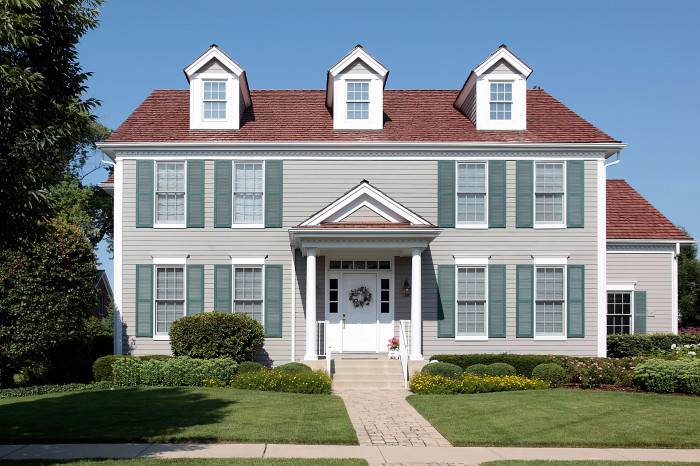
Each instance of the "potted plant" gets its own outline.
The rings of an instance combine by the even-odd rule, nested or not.
[[[398,353],[399,345],[399,340],[397,337],[393,337],[387,341],[389,342],[388,343],[387,348],[389,351],[389,358],[392,359],[398,359],[399,357],[399,351]]]

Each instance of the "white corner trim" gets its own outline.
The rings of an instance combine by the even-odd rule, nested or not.
[[[472,265],[477,266],[487,266],[491,255],[465,255],[455,254],[453,256],[455,260],[455,265],[462,266]]]
[[[264,265],[265,261],[268,256],[267,255],[263,256],[242,256],[230,255],[232,265]]]
[[[634,291],[634,288],[637,282],[635,281],[628,282],[607,282],[606,285],[607,291]]]
[[[597,357],[607,357],[607,295],[606,291],[607,273],[607,251],[606,242],[607,238],[606,221],[606,175],[605,160],[600,160],[597,164],[597,231],[598,266],[597,275],[598,286],[597,293],[598,297],[597,312]]]
[[[535,266],[554,265],[567,265],[568,259],[570,256],[569,254],[559,255],[541,255],[532,255],[533,260]]]
[[[189,256],[189,254],[151,254],[152,259],[154,265],[186,265],[187,259]]]
[[[123,239],[123,175],[124,161],[115,162],[114,175],[114,229],[113,233],[114,237],[114,342],[113,349],[115,355],[122,355],[123,349]]]

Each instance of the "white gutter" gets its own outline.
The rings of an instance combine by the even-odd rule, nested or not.
[[[615,161],[604,165],[604,168],[608,168],[609,167],[617,164],[620,163],[620,151],[617,151],[616,156],[617,154],[617,160]]]

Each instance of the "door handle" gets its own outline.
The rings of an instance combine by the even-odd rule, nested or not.
[[[346,320],[346,315],[347,314],[343,313],[342,322],[343,329],[345,328]]]

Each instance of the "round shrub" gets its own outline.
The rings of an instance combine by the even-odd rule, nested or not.
[[[464,370],[465,373],[468,373],[479,376],[485,376],[487,373],[487,367],[489,367],[485,364],[473,364],[475,365],[471,365]]]
[[[424,366],[421,372],[426,374],[437,375],[450,378],[455,378],[459,377],[463,373],[462,368],[454,364],[448,363],[439,362],[437,363],[431,363]]]
[[[564,385],[567,380],[566,370],[559,365],[551,363],[545,363],[537,366],[533,369],[532,376],[533,379],[539,379],[549,381],[551,387],[559,387]]]
[[[310,371],[312,370],[309,366],[302,363],[296,362],[291,362],[286,364],[275,367],[273,371],[287,372],[285,373],[295,374],[301,372]]]
[[[491,376],[515,376],[516,372],[515,368],[511,365],[506,363],[495,363],[488,365],[486,371],[486,375]]]
[[[679,368],[679,362],[657,359],[650,359],[637,366],[634,371],[633,382],[635,386],[647,391],[659,393],[671,393],[675,392],[677,388]]]
[[[217,311],[212,311],[190,316],[186,316],[173,322],[170,329],[171,348],[174,356],[186,356],[199,359],[232,358],[238,363],[252,359],[256,352],[262,348],[264,343],[264,331],[261,324],[244,313],[225,313]]]
[[[266,367],[259,363],[251,361],[245,361],[240,363],[238,367],[238,374],[244,373],[261,371],[266,369]]]

